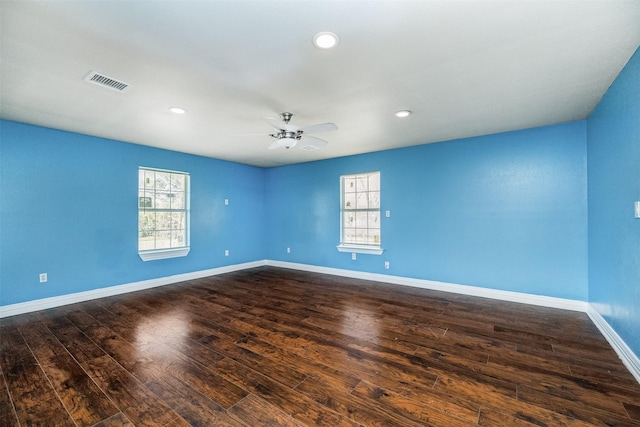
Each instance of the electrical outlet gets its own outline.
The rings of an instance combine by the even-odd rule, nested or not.
[[[290,247],[287,247],[286,251],[287,253],[291,253],[291,251]]]
[[[39,275],[39,279],[40,283],[44,283],[47,282],[48,278],[48,277],[47,273],[40,273]]]
[[[356,253],[352,253],[352,258],[351,256],[352,260],[356,260]]]
[[[229,200],[228,199],[224,199],[224,203],[225,205],[229,205]]]
[[[384,266],[385,269],[389,269],[390,268],[390,264],[389,261],[385,261]]]
[[[226,255],[224,256],[229,256],[229,250],[225,250],[224,254]]]

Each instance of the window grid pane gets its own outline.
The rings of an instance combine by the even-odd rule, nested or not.
[[[188,173],[161,171],[151,169],[139,168],[139,230],[138,235],[139,251],[150,250],[179,248],[188,246],[188,217],[189,213],[188,206]]]
[[[342,204],[341,216],[342,231],[341,229],[342,244],[351,244],[380,246],[380,172],[342,176],[341,181]]]

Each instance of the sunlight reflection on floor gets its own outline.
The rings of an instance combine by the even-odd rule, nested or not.
[[[170,312],[148,317],[141,323],[137,327],[135,341],[136,347],[140,350],[148,353],[160,355],[167,353],[167,345],[174,346],[180,346],[188,336],[189,328],[189,317],[187,313],[181,310],[175,310]]]

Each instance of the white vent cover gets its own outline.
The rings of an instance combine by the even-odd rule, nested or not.
[[[318,150],[316,149],[320,148],[313,145],[304,145],[306,146],[301,146],[300,148],[307,151]]]
[[[107,88],[120,92],[124,92],[128,90],[131,85],[127,83],[118,80],[95,71],[91,71],[85,78],[84,80],[91,83]]]

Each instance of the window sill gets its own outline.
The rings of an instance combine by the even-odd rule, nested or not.
[[[380,255],[385,251],[380,247],[375,246],[359,245],[349,245],[341,244],[336,247],[338,250],[340,252],[359,253],[376,255]]]
[[[155,260],[172,258],[183,257],[189,253],[190,249],[189,247],[182,247],[180,248],[165,249],[159,250],[139,251],[140,258],[144,261],[151,261]]]

